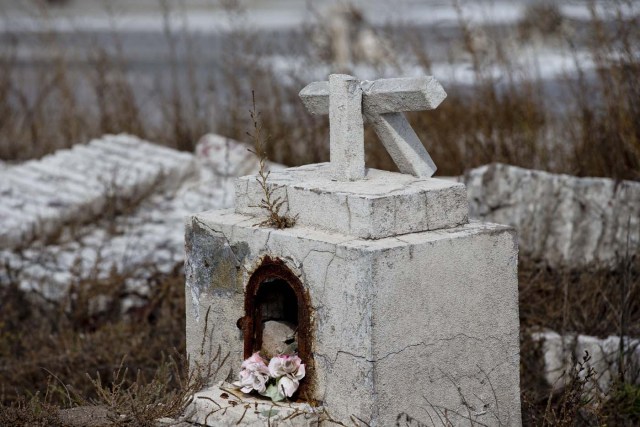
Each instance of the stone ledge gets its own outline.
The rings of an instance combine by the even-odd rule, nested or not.
[[[194,394],[192,402],[185,412],[186,418],[185,422],[201,426],[283,426],[317,426],[320,421],[321,408],[315,408],[305,403],[283,402],[274,403],[267,399],[241,393],[232,386],[224,382]]]
[[[206,211],[191,215],[185,218],[187,236],[194,232],[194,228],[203,228],[209,233],[233,240],[237,238],[237,233],[242,229],[247,230],[254,234],[259,235],[272,242],[286,236],[300,240],[306,240],[326,244],[342,250],[361,252],[366,251],[370,252],[383,251],[403,246],[421,245],[436,242],[443,240],[462,239],[487,233],[492,234],[508,231],[515,237],[515,231],[512,227],[500,224],[475,221],[471,221],[458,227],[445,229],[427,231],[372,240],[353,236],[347,236],[332,232],[298,224],[292,228],[282,229],[276,229],[260,226],[259,222],[265,217],[256,217],[236,213],[233,208]],[[517,248],[517,240],[513,243]]]
[[[269,177],[268,184],[276,197],[283,197],[288,200],[289,214],[298,217],[298,224],[366,239],[377,239],[411,233],[454,227],[468,223],[468,207],[465,185],[458,183],[432,178],[417,178],[409,175],[372,169],[368,169],[364,181],[342,182],[331,179],[331,166],[327,162],[272,172]],[[261,216],[265,214],[258,206],[263,195],[255,174],[237,179],[235,209],[237,213],[253,216]]]

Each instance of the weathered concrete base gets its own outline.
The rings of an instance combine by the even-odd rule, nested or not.
[[[468,206],[464,184],[438,179],[417,178],[409,175],[373,169],[368,169],[365,179],[354,182],[341,182],[333,179],[331,163],[320,163],[277,171],[270,174],[268,184],[273,190],[273,196],[287,200],[290,214],[297,217],[297,224],[367,239],[377,239],[397,235],[459,226],[468,222]],[[254,176],[245,176],[236,181],[235,212],[255,216],[263,215],[259,206],[264,194]]]
[[[244,353],[243,333],[236,324],[245,314],[245,292],[253,274],[268,256],[279,260],[303,283],[309,304],[310,330],[306,336],[311,338],[311,360],[304,360],[310,367],[304,381],[308,386],[308,399],[326,408],[333,418],[347,422],[353,414],[373,426],[395,425],[396,417],[406,414],[425,423],[446,409],[453,425],[468,424],[467,416],[486,425],[520,425],[518,300],[517,295],[517,244],[513,230],[499,225],[474,223],[452,228],[371,240],[327,232],[301,226],[283,230],[262,228],[256,225],[261,219],[225,210],[194,215],[187,220],[186,244],[187,252],[187,351],[193,362],[205,359],[220,346],[231,354],[224,372],[231,370],[231,378],[236,378]]]
[[[216,427],[237,426],[252,427],[275,426],[281,427],[298,426],[317,426],[319,422],[321,411],[305,403],[279,402],[275,404],[269,400],[258,396],[248,395],[238,391],[231,385],[227,383],[221,383],[195,394],[192,402],[185,412],[186,417],[184,425],[192,425]]]

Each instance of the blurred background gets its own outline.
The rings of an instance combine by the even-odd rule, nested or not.
[[[3,128],[0,143],[0,159],[13,160],[32,158],[106,132],[127,132],[188,151],[207,130],[243,140],[251,90],[255,89],[260,111],[273,141],[269,153],[274,161],[292,165],[327,159],[327,121],[311,119],[300,107],[296,93],[309,81],[324,79],[332,71],[352,72],[362,79],[430,73],[442,82],[450,96],[440,110],[411,119],[444,175],[460,174],[465,168],[496,161],[578,175],[638,179],[637,76],[637,26],[638,2],[542,1],[417,1],[413,0],[352,2],[316,1],[254,1],[58,0],[18,2],[3,0],[0,5],[3,23],[0,44],[2,51]],[[390,169],[394,167],[378,144],[370,141],[370,165]]]

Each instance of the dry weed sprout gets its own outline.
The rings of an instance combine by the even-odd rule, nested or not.
[[[168,79],[151,88],[142,88],[133,81],[132,65],[118,47],[123,42],[116,30],[112,30],[113,50],[97,45],[86,56],[87,67],[77,68],[64,47],[64,38],[51,29],[33,37],[52,54],[53,73],[35,72],[29,79],[22,73],[17,53],[23,42],[16,34],[10,34],[0,62],[0,159],[16,160],[35,157],[106,132],[130,132],[140,137],[188,150],[199,137],[210,129],[229,137],[241,140],[246,134],[241,96],[251,87],[263,87],[266,95],[259,100],[264,133],[272,136],[272,142],[265,150],[272,161],[291,165],[327,161],[327,118],[308,115],[297,98],[298,89],[306,84],[306,72],[329,64],[318,57],[305,56],[305,67],[287,72],[276,72],[263,62],[274,49],[243,24],[244,11],[236,0],[222,2],[233,28],[224,43],[222,81],[197,79],[199,67],[203,65],[196,36],[185,25],[177,29],[168,18],[170,2],[164,2],[167,57],[170,67]],[[578,78],[558,79],[560,89],[573,92],[574,101],[560,111],[544,95],[544,82],[530,70],[520,70],[510,59],[509,34],[492,34],[493,28],[483,29],[490,46],[490,55],[474,42],[474,30],[459,11],[459,44],[472,65],[477,85],[457,89],[448,86],[449,97],[444,104],[429,114],[410,115],[410,120],[444,175],[461,175],[465,169],[494,161],[582,176],[607,176],[623,179],[640,179],[640,109],[639,64],[635,47],[640,39],[638,17],[616,16],[607,23],[594,11],[587,25],[589,34],[558,31],[557,42],[567,42],[569,55],[585,44],[597,64],[594,76],[578,62]],[[397,40],[396,46],[407,46],[407,53],[428,72],[433,58],[418,30],[389,29],[389,37]],[[546,4],[528,11],[522,26],[555,27],[567,21],[557,8]],[[369,133],[367,139],[367,163],[372,167],[395,170],[392,161]],[[71,82],[89,89],[96,108],[83,108],[91,99],[80,99]],[[489,72],[493,66],[502,70],[503,78],[493,78]],[[149,110],[158,107],[160,120],[150,120]],[[311,52],[315,50],[293,45],[291,51]],[[309,45],[310,31],[286,43],[306,37]],[[611,12],[620,6],[617,1],[608,7]],[[437,38],[438,29],[428,29]]]
[[[267,218],[258,225],[280,229],[293,227],[296,223],[297,217],[293,217],[286,213],[280,213],[284,206],[288,203],[287,199],[281,196],[274,196],[275,188],[269,185],[268,180],[270,173],[267,169],[267,156],[265,148],[269,137],[263,136],[263,131],[260,114],[256,109],[255,92],[252,91],[252,109],[250,113],[253,131],[246,134],[253,140],[254,149],[248,150],[255,154],[259,160],[259,170],[256,179],[262,190],[263,196],[258,207],[262,208],[267,214]]]
[[[542,327],[564,334],[578,333],[603,337],[612,335],[637,337],[640,333],[640,323],[637,315],[640,311],[640,264],[635,257],[623,256],[614,271],[607,267],[576,270],[564,269],[551,269],[528,260],[522,260],[519,273],[521,332],[521,379],[524,425],[538,426],[561,425],[635,425],[640,419],[639,388],[637,384],[639,370],[624,363],[636,348],[621,346],[618,362],[618,375],[612,370],[613,383],[606,394],[597,388],[598,374],[589,367],[590,356],[574,362],[576,368],[564,373],[560,380],[564,387],[549,387],[542,374],[545,369],[541,342],[534,343],[530,336],[531,332]]]
[[[560,36],[563,32],[566,19],[563,15],[558,3],[546,0],[541,2],[529,3],[525,7],[523,19],[518,24],[518,29],[519,37],[526,40],[536,36],[541,37],[547,37]]]
[[[192,371],[189,375],[185,375],[188,371],[188,361],[179,362],[169,357],[160,364],[150,380],[146,379],[142,371],[138,371],[134,381],[130,383],[129,376],[129,370],[125,365],[124,357],[117,369],[113,371],[109,384],[104,385],[98,372],[95,378],[89,378],[97,393],[97,398],[93,399],[92,403],[98,405],[105,405],[109,412],[108,416],[115,426],[135,425],[140,426],[155,426],[158,419],[180,417],[191,402],[193,394],[201,389],[203,385],[202,378]],[[171,385],[177,381],[177,387]]]
[[[122,284],[127,277],[115,274],[102,280],[90,279],[79,281],[71,288],[67,299],[48,301],[36,294],[21,290],[18,282],[10,283],[0,289],[0,375],[2,387],[2,405],[18,401],[21,395],[43,393],[48,389],[47,380],[52,372],[69,386],[72,396],[95,397],[93,386],[83,373],[99,371],[106,382],[123,357],[128,354],[128,367],[135,372],[141,370],[147,375],[163,362],[162,353],[174,349],[184,350],[184,280],[182,271],[178,270],[171,274],[149,279],[155,283],[149,295],[141,301],[146,303],[124,314],[122,303],[129,295]],[[49,395],[51,403],[65,407],[70,403],[66,395]]]
[[[23,397],[8,405],[0,405],[0,425],[4,426],[23,427],[63,427],[64,424],[59,415],[59,406],[51,404],[41,397],[39,393],[29,398]]]
[[[600,425],[602,420],[601,408],[603,401],[603,394],[596,388],[597,380],[597,373],[589,364],[591,357],[586,350],[582,360],[574,361],[573,368],[563,374],[567,381],[562,393],[558,396],[550,393],[539,424],[541,427],[554,426],[568,427],[573,426],[578,422],[587,425]]]
[[[58,413],[67,417],[65,409],[80,406],[104,408],[113,425],[154,425],[156,419],[164,417],[179,418],[191,401],[191,396],[217,378],[227,359],[220,349],[206,360],[190,364],[185,357],[184,292],[184,273],[179,267],[173,273],[148,279],[153,284],[149,295],[135,295],[145,304],[123,313],[122,302],[131,295],[123,284],[127,276],[115,275],[103,280],[93,279],[78,283],[70,288],[68,297],[58,302],[48,301],[20,290],[16,281],[0,289],[0,425],[65,425],[58,418]]]

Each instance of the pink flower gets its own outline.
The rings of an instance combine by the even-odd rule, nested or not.
[[[272,378],[277,379],[277,384],[278,390],[284,393],[287,397],[291,397],[299,387],[299,382],[305,375],[305,366],[297,355],[290,356],[288,355],[281,355],[272,358],[269,364],[269,372]]]
[[[247,359],[241,365],[242,369],[247,369],[251,371],[257,371],[262,373],[269,374],[269,370],[264,359],[260,356],[259,352],[255,352]]]
[[[297,355],[289,356],[291,355],[282,355],[271,358],[268,369],[273,378],[277,378],[284,375],[289,375],[298,380],[302,379],[305,375],[305,366]]]
[[[240,388],[243,393],[250,393],[253,389],[263,394],[266,389],[266,385],[269,379],[269,369],[260,355],[256,352],[242,363],[242,369],[239,374],[239,381],[233,383],[233,385]]]

